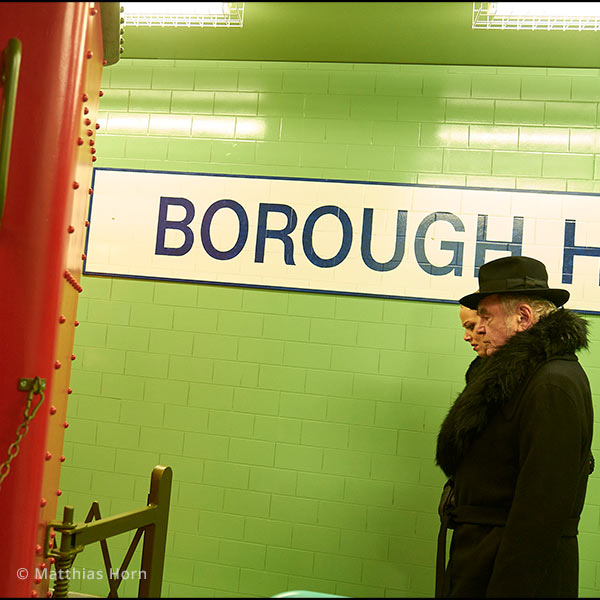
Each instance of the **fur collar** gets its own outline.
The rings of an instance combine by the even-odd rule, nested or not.
[[[577,351],[588,347],[587,320],[567,309],[561,309],[544,318],[528,330],[514,335],[490,357],[484,359],[473,374],[449,411],[441,427],[437,443],[436,464],[440,466],[447,476],[452,476],[474,440],[486,427],[507,402],[522,390],[527,380],[542,363],[554,357],[572,355]]]

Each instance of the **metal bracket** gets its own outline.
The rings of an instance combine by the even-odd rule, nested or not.
[[[34,391],[34,393],[45,390],[47,380],[43,379],[37,378],[19,378],[18,385],[18,391]]]

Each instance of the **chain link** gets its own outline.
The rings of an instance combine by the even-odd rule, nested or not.
[[[29,428],[29,424],[44,400],[45,381],[36,376],[33,380],[20,379],[18,388],[22,391],[29,391],[24,414],[24,419],[17,429],[16,436],[16,440],[9,446],[7,459],[0,467],[0,487],[10,471],[11,463],[18,454],[20,450],[20,444],[23,438],[27,435]],[[30,413],[31,406],[33,402],[33,395],[40,395],[40,400]]]

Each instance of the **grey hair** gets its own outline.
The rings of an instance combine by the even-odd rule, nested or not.
[[[507,316],[514,313],[519,304],[524,303],[530,305],[536,318],[536,322],[540,319],[549,315],[557,311],[558,310],[555,304],[550,300],[536,296],[531,296],[523,294],[517,294],[509,293],[499,295],[501,307],[503,307],[504,311]]]

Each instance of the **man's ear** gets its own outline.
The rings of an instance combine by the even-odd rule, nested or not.
[[[518,305],[516,312],[517,316],[517,331],[524,331],[528,329],[534,325],[536,321],[536,317],[534,312],[532,308],[528,303],[522,303]]]

